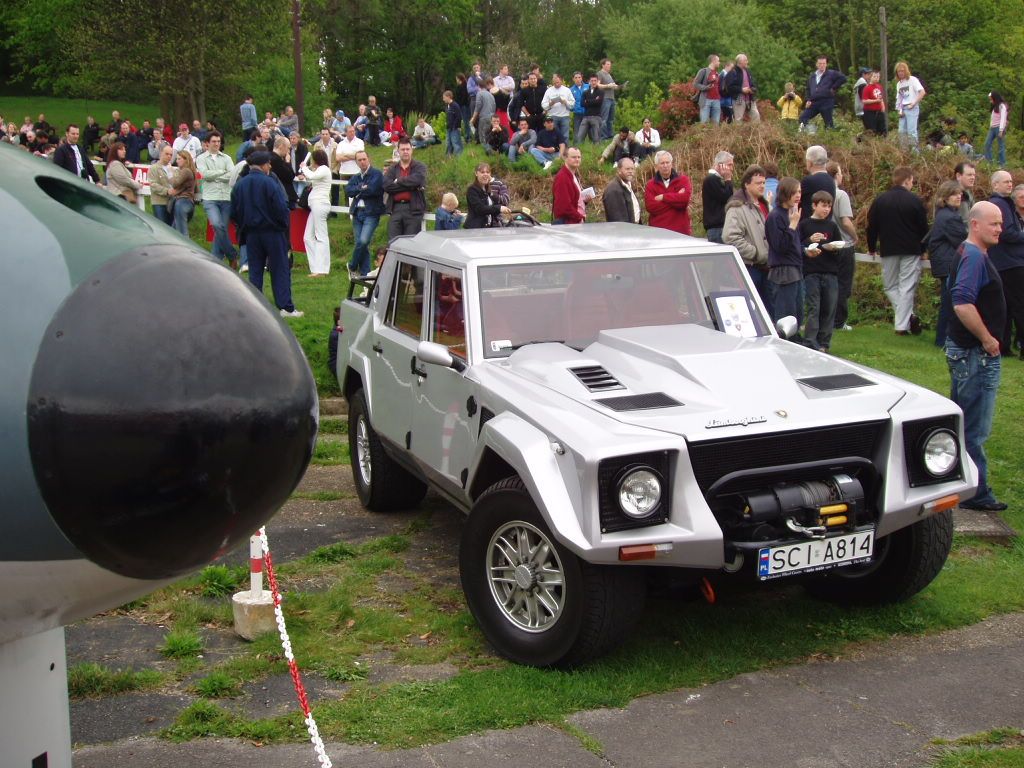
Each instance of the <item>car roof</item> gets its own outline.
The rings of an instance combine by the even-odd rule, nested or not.
[[[625,223],[594,223],[590,224],[555,226],[531,226],[441,231],[422,231],[413,236],[399,238],[391,243],[391,249],[402,254],[458,266],[474,263],[500,262],[515,258],[552,256],[560,260],[572,260],[576,257],[618,256],[630,253],[642,257],[643,252],[704,253],[711,251],[733,252],[732,248],[659,228]]]

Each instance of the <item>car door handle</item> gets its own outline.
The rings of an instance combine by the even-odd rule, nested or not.
[[[374,343],[372,346],[372,350],[378,354],[382,354],[383,353],[383,349],[382,345],[378,342],[379,343]]]
[[[427,378],[427,372],[425,368],[417,368],[417,360],[415,356],[413,356],[410,363],[411,373],[419,377],[423,378]]]

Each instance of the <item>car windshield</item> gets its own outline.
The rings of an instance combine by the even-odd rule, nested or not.
[[[736,260],[723,253],[717,254],[517,264],[482,267],[479,271],[481,313],[485,357],[504,357],[526,344],[554,341],[582,349],[594,341],[601,330],[694,323],[742,337],[768,335],[768,328],[748,290]]]

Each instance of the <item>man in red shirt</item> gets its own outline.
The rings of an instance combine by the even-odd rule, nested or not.
[[[389,215],[388,230],[389,241],[400,235],[416,235],[423,227],[423,221],[426,210],[425,191],[427,180],[427,169],[423,163],[413,159],[413,149],[409,138],[405,136],[398,141],[399,162],[391,165],[384,173],[384,184],[383,191],[388,194],[387,211]]]
[[[582,158],[580,150],[574,147],[566,149],[566,158],[562,167],[555,176],[553,183],[553,205],[552,210],[553,224],[575,224],[584,222],[586,215],[585,207],[587,200],[584,199],[581,182],[578,173]]]
[[[645,189],[645,206],[649,214],[649,225],[667,229],[688,235],[692,233],[691,223],[688,208],[692,192],[691,182],[687,175],[675,173],[673,166],[673,158],[670,152],[662,150],[655,155],[656,172],[648,183]]]

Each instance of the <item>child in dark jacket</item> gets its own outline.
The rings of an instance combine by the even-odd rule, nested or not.
[[[448,192],[443,195],[442,200],[442,205],[436,209],[435,216],[435,230],[455,230],[460,229],[465,218],[465,216],[458,208],[459,201],[455,194]]]
[[[835,313],[838,295],[838,271],[839,265],[837,250],[844,246],[844,241],[832,216],[833,195],[821,189],[812,195],[812,216],[800,222],[798,230],[803,250],[803,286],[806,299],[806,325],[803,335],[813,348],[828,351],[834,326]],[[841,243],[837,247],[831,243]]]

